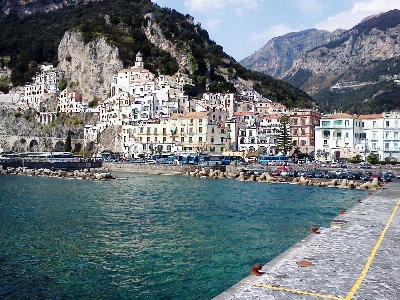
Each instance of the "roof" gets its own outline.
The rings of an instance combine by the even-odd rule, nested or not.
[[[369,114],[367,115],[360,115],[359,118],[362,119],[373,119],[382,118],[382,114]]]
[[[352,115],[345,113],[339,113],[331,115],[327,116],[324,116],[323,119],[340,119],[349,118],[353,119],[359,117],[356,115]]]
[[[250,116],[254,114],[251,112],[234,112],[233,116]]]
[[[208,116],[208,112],[188,112],[183,114],[177,113],[175,113],[171,114],[170,118],[173,119],[177,119],[190,118],[195,119],[204,118]]]

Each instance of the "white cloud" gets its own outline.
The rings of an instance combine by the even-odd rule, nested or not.
[[[192,12],[199,11],[197,12],[205,13],[216,12],[216,11],[228,8],[234,8],[238,13],[238,10],[242,12],[245,10],[253,10],[259,8],[258,0],[185,0],[184,3],[185,8]]]
[[[348,11],[344,11],[330,17],[326,20],[315,25],[315,28],[324,30],[333,31],[339,28],[344,29],[349,29],[361,22],[364,18],[369,16],[388,11],[394,9],[400,9],[400,1],[374,0],[370,0],[372,1],[357,2],[353,5],[352,9]]]
[[[205,27],[203,28],[207,28],[208,31],[215,32],[219,29],[219,24],[223,21],[220,19],[207,19],[205,23]]]
[[[271,26],[268,30],[258,33],[253,33],[250,38],[251,41],[260,41],[260,40],[266,43],[266,42],[275,37],[281,36],[288,33],[293,32],[299,31],[300,30],[292,29],[285,24],[285,23],[275,25]]]
[[[223,0],[185,0],[184,2],[184,6],[188,9],[193,12],[196,11],[204,13],[215,10],[218,10],[224,8],[226,4],[225,2],[227,1]]]
[[[323,7],[320,1],[318,0],[299,0],[297,3],[296,7],[300,10],[302,11],[316,13],[321,11]]]

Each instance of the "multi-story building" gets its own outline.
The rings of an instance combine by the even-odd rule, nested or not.
[[[338,113],[331,115],[321,117],[320,126],[315,126],[315,155],[317,160],[337,160],[335,161],[344,160],[362,154],[358,146],[363,143],[365,136],[362,120],[356,115],[351,115],[344,113]]]
[[[58,112],[65,113],[81,113],[84,111],[82,101],[82,94],[78,92],[74,92],[71,88],[67,88],[58,94]]]
[[[289,112],[290,124],[290,133],[292,138],[293,148],[297,148],[301,153],[307,153],[313,156],[315,148],[315,126],[319,126],[321,115],[318,111],[311,109],[294,109]]]

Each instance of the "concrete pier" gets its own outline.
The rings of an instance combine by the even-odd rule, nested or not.
[[[262,267],[264,274],[260,276],[250,275],[214,299],[220,300],[233,299],[329,299],[344,300],[357,299],[361,300],[374,299],[400,299],[400,208],[398,212],[400,201],[400,184],[398,182],[388,184],[376,191],[371,192],[365,199],[361,199],[352,208],[337,216],[332,222],[330,228],[320,228],[270,262]]]

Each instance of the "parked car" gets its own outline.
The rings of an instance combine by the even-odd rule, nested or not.
[[[391,175],[387,173],[386,173],[382,175],[382,181],[385,182],[391,182],[392,180]]]
[[[382,181],[382,175],[380,174],[372,174],[370,177],[370,181],[371,181],[376,178],[379,180],[377,181]]]
[[[369,181],[372,175],[372,173],[368,171],[363,173],[362,173],[360,177],[360,180],[367,181]]]
[[[356,172],[349,172],[347,178],[347,179],[352,180],[360,180],[361,174],[362,173]]]
[[[298,171],[297,170],[293,170],[293,169],[289,171],[288,172],[286,176],[291,177],[298,177],[299,175]]]
[[[400,179],[400,171],[396,176],[397,179]]]

